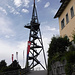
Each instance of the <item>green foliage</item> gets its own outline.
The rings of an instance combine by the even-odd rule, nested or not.
[[[72,36],[73,40],[71,41],[74,41],[75,44],[75,31],[74,29]]]
[[[6,71],[5,70],[7,67],[7,63],[4,61],[6,60],[2,60],[0,63],[0,72]]]
[[[49,73],[51,70],[51,66],[49,58],[48,59],[48,66],[47,71],[47,75],[49,75]]]
[[[75,51],[71,51],[73,50],[70,51],[65,54],[65,55],[67,62],[65,68],[66,75],[72,75],[73,70],[73,66],[75,63]]]
[[[66,75],[72,75],[73,69],[72,64],[71,63],[67,63],[65,67],[65,69]]]
[[[66,52],[67,47],[71,45],[71,43],[67,37],[65,36],[64,38],[60,37],[56,38],[58,37],[53,37],[51,43],[49,45],[48,53],[49,63],[48,61],[49,67],[47,68],[50,68],[51,71],[51,69],[50,65],[55,62],[58,61],[64,62],[62,61],[66,60],[65,54],[66,56],[67,50]],[[67,70],[67,68],[65,69]],[[70,67],[70,69],[71,69],[71,68]],[[49,70],[50,69],[48,69],[48,70]],[[70,70],[69,69],[69,71],[70,71]],[[68,71],[66,71],[66,72],[67,72]]]
[[[69,51],[75,51],[75,47],[72,45],[69,47]]]
[[[66,59],[68,63],[75,64],[75,51],[71,51],[67,52],[65,56],[66,56]]]
[[[49,58],[53,58],[51,57],[53,56],[57,53],[64,53],[65,52],[67,47],[71,44],[69,41],[70,40],[66,38],[68,37],[61,38],[63,37],[60,37],[56,38],[58,37],[53,37],[51,43],[49,45],[48,54]]]
[[[8,71],[13,70],[21,69],[21,67],[15,59],[13,62],[13,63],[8,66]]]
[[[2,67],[6,67],[7,64],[6,64],[5,60],[2,60],[0,63],[0,70]]]
[[[56,53],[52,58],[50,61],[52,63],[57,62],[55,61],[59,61],[63,63],[65,59],[64,54],[66,53]]]
[[[12,71],[13,70],[21,69],[21,67],[16,60],[12,61],[14,62],[12,63],[8,66],[7,65],[5,61],[6,60],[2,60],[0,63],[0,72]]]

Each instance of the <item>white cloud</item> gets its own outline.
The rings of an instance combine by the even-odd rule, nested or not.
[[[5,60],[9,66],[9,63],[10,65],[12,61],[11,57],[13,53],[14,55],[14,59],[16,59],[16,52],[18,52],[18,60],[21,66],[23,67],[23,49],[24,51],[24,56],[25,60],[24,58],[25,62],[24,60],[24,67],[26,62],[26,57],[27,51],[26,53],[27,47],[27,43],[25,42],[20,41],[22,42],[14,42],[14,43],[2,40],[0,40],[0,61],[4,59],[5,59]]]
[[[24,67],[25,67],[26,60],[27,52],[27,42],[21,41],[17,43],[16,48],[17,46],[17,51],[19,54],[18,58],[19,56],[19,62],[23,68]],[[24,65],[23,62],[23,50],[24,52]]]
[[[49,44],[51,40],[50,41],[51,37],[51,36],[46,37],[48,36],[43,36],[42,34],[42,37],[44,49],[46,60],[47,63],[48,53],[47,53],[49,46]],[[39,60],[43,65],[45,68],[45,63],[43,53],[43,51],[41,51],[40,55],[38,57]],[[39,67],[42,71],[43,69],[40,65],[35,68],[37,69]]]
[[[1,10],[4,14],[8,15],[7,14],[6,10],[1,7],[0,6],[0,12]]]
[[[45,51],[46,57],[47,59],[47,53],[49,46],[49,44],[51,40],[48,40],[52,37],[43,36],[42,39],[43,39],[44,49]]]
[[[41,25],[42,26],[41,29],[43,37],[47,38],[50,43],[50,41],[52,36],[55,35],[59,35],[59,30],[56,28],[52,26],[53,27],[51,27],[49,22],[45,21],[47,22],[42,22]]]
[[[9,39],[11,37],[9,35],[5,35],[5,37]]]
[[[8,9],[9,7],[10,13],[16,14],[20,14],[14,7],[7,5]]]
[[[30,12],[26,9],[22,9],[22,12],[24,13],[28,13]]]
[[[47,2],[44,7],[45,8],[49,7],[51,5],[49,4],[51,3]]]
[[[52,31],[56,31],[56,28],[52,28],[49,26],[45,26],[45,29],[48,30]]]
[[[5,60],[9,66],[10,62],[11,64],[12,59],[11,58],[12,54],[14,54],[14,59],[16,59],[16,52],[18,52],[18,59],[19,63],[21,66],[22,68],[23,66],[23,50],[24,52],[24,66],[26,62],[27,50],[27,42],[22,41],[18,42],[12,42],[14,43],[11,42],[0,40],[0,60],[6,59]],[[48,47],[50,37],[48,38],[44,36],[43,36],[44,50],[45,50],[46,58],[47,60],[47,52],[49,45]],[[40,62],[43,64],[44,64],[43,57],[40,57],[42,55],[43,56],[43,54],[40,54],[39,58]],[[43,53],[43,52],[42,51],[42,53]],[[37,65],[37,67],[38,67],[38,66]]]
[[[20,7],[22,3],[22,1],[20,0],[14,0],[14,5],[15,3],[16,7]]]
[[[0,17],[0,34],[13,34],[14,33],[12,29],[11,28],[12,23],[8,18],[4,17]]]
[[[12,45],[8,44],[9,43],[2,40],[0,40],[0,60],[6,59],[5,60],[9,65],[11,62],[11,54],[13,53],[14,47],[13,49]]]
[[[28,8],[29,6],[30,1],[28,0],[14,0],[14,5],[16,5],[16,7],[20,7],[22,5]]]
[[[55,14],[56,13],[58,9],[51,9],[51,12],[54,16]]]
[[[20,41],[22,42],[18,42],[17,48],[19,48],[21,50],[25,50],[27,47],[27,42]]]
[[[55,27],[50,27],[48,22],[47,21],[45,22],[40,23],[45,26],[41,28],[44,30],[42,31],[47,31],[45,32],[50,31],[57,31]]]
[[[29,7],[29,5],[30,1],[28,0],[23,0],[24,4],[25,7]]]
[[[40,2],[40,0],[37,0],[37,2]]]

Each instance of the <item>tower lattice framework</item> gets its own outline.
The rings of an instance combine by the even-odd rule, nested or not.
[[[42,39],[40,28],[40,24],[38,20],[37,12],[35,4],[35,0],[34,1],[33,10],[32,14],[32,18],[30,22],[31,23],[26,25],[23,27],[30,29],[29,41],[30,43],[29,44],[30,46],[28,51],[27,52],[27,66],[31,69],[35,69],[33,68],[39,64],[41,65],[43,69],[46,69],[47,66],[46,65],[46,61],[44,49]],[[43,55],[42,57],[44,58],[45,65],[46,67],[44,67],[42,63],[40,61],[38,57],[41,53],[42,51]]]

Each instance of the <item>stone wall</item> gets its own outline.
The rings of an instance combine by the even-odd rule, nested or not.
[[[72,75],[75,75],[75,68],[74,66]]]
[[[62,63],[59,61],[56,62],[51,65],[52,70],[49,72],[49,75],[66,75],[65,70],[66,61],[63,62],[65,63]],[[75,75],[75,68],[74,66],[72,75]]]
[[[49,75],[67,75],[65,73],[65,69],[64,69],[66,64],[65,61],[62,65],[62,63],[58,61],[56,62],[51,65],[52,71],[50,71]]]

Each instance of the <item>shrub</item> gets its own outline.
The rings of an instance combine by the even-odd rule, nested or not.
[[[65,67],[65,69],[66,75],[72,75],[73,69],[72,64],[71,63],[67,63]]]
[[[66,53],[66,59],[68,63],[70,63],[74,64],[75,62],[75,51],[70,51]]]

